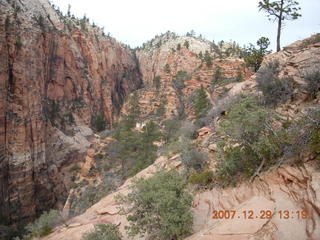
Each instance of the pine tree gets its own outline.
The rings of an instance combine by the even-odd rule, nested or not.
[[[204,60],[206,63],[206,64],[208,67],[212,65],[212,61],[213,59],[209,52],[207,51],[206,51],[204,56]]]
[[[262,38],[258,39],[257,44],[259,47],[260,48],[256,48],[253,44],[248,45],[250,46],[244,49],[244,60],[247,66],[249,67],[253,67],[255,72],[257,72],[263,60],[266,55],[271,53],[271,51],[267,49],[270,44],[270,43],[269,39],[265,37],[260,37]]]
[[[154,77],[153,82],[154,87],[158,90],[159,88],[160,90],[161,84],[161,77],[158,75]]]
[[[177,51],[180,51],[181,49],[181,44],[179,44],[181,43],[177,44]]]
[[[277,52],[280,51],[280,40],[281,30],[283,26],[283,21],[286,20],[294,20],[300,17],[301,15],[298,11],[302,9],[301,8],[297,6],[300,4],[296,1],[292,0],[280,0],[276,1],[265,0],[261,1],[260,1],[258,6],[260,11],[261,10],[267,12],[270,21],[271,20],[278,21],[277,34]]]
[[[189,41],[185,41],[184,44],[184,45],[188,50],[189,48],[189,44],[190,46]]]
[[[205,116],[206,115],[206,111],[208,110],[211,104],[210,105],[210,101],[207,96],[206,92],[203,86],[201,86],[201,88],[197,90],[197,95],[194,103],[196,119],[200,119],[200,118]]]
[[[136,123],[141,113],[140,109],[139,100],[139,96],[137,91],[135,91],[130,99],[129,104],[128,114],[126,122],[126,128],[129,129],[135,126]]]
[[[212,78],[211,83],[211,85],[212,89],[218,82],[219,81],[223,80],[222,79],[222,70],[221,72],[222,68],[219,66],[218,66],[215,68],[215,72]]]
[[[164,71],[167,73],[170,73],[171,71],[170,65],[168,64],[167,63],[164,67]]]

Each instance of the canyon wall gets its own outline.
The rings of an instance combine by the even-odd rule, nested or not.
[[[299,164],[290,163],[290,158],[286,158],[282,164],[262,173],[252,181],[246,180],[239,182],[234,186],[223,188],[218,184],[206,189],[194,190],[193,195],[193,211],[194,215],[193,234],[185,240],[209,240],[213,239],[226,240],[307,240],[320,239],[320,197],[319,193],[320,183],[319,163],[314,159],[316,155],[306,152],[297,154],[300,160]],[[271,61],[278,61],[280,65],[280,76],[289,77],[293,82],[296,96],[293,100],[281,105],[274,109],[280,117],[289,121],[299,119],[306,110],[313,107],[318,107],[320,102],[319,93],[317,98],[310,101],[305,90],[305,75],[313,69],[319,69],[320,49],[320,43],[313,38],[309,38],[302,41],[298,41],[286,47],[282,51],[269,55],[265,58],[264,65]],[[132,180],[136,178],[148,178],[154,175],[160,168],[183,170],[183,165],[178,154],[171,157],[161,156],[151,165],[140,172],[135,176],[127,180],[117,191],[106,196],[91,207],[84,213],[69,220],[69,226],[59,226],[49,235],[44,238],[48,240],[71,239],[82,239],[83,234],[92,230],[95,224],[102,223],[112,223],[118,226],[125,239],[130,239],[125,228],[128,224],[127,218],[119,213],[119,206],[115,196],[120,193],[125,195],[129,193]],[[202,150],[208,152],[212,157],[209,162],[211,171],[215,168],[217,150],[218,146],[215,138],[216,132],[207,126],[198,130],[198,137],[194,140]],[[241,82],[232,83],[226,97],[227,98],[237,94],[258,94],[256,76],[255,74]],[[214,211],[227,212],[231,210],[236,212],[235,218],[215,217]],[[152,96],[152,83],[150,87],[139,90]],[[147,105],[147,101],[143,102],[147,98],[147,94],[141,94],[140,103]],[[251,218],[243,216],[244,212],[248,214],[250,210],[255,214]],[[271,211],[269,217],[260,216],[267,211]],[[136,239],[148,239],[148,236],[133,238]],[[168,89],[165,84],[162,89]],[[230,60],[216,60],[221,62]],[[146,72],[151,77],[152,73]],[[215,92],[211,97],[215,98]],[[284,216],[285,211],[288,215]]]
[[[52,207],[59,200],[64,201],[68,186],[64,181],[64,174],[61,170],[65,164],[81,159],[82,154],[90,144],[90,137],[93,133],[91,127],[96,119],[104,119],[108,125],[112,124],[127,94],[140,87],[142,82],[136,58],[130,49],[110,37],[103,34],[102,30],[95,26],[90,25],[86,18],[79,20],[72,17],[65,17],[51,6],[47,0],[28,0],[12,1],[0,0],[0,213],[11,222],[33,218],[44,210]]]
[[[167,119],[173,116],[184,116],[193,117],[194,114],[193,103],[197,90],[203,86],[212,102],[213,106],[215,101],[229,90],[236,81],[236,77],[241,75],[241,81],[253,74],[245,65],[244,60],[239,58],[235,49],[231,49],[230,43],[219,46],[211,42],[195,36],[178,36],[174,33],[168,32],[156,37],[136,50],[136,53],[141,73],[143,78],[144,88],[137,90],[142,119],[151,119],[158,118]],[[217,83],[213,84],[213,79],[217,71],[219,68],[221,75]],[[160,108],[164,108],[164,116],[156,116]],[[122,110],[125,115],[127,111],[127,103]],[[226,47],[230,47],[228,56],[226,53]]]

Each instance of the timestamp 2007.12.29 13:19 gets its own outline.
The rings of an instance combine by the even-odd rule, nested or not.
[[[281,219],[285,220],[292,219],[306,219],[310,217],[308,213],[304,210],[297,210],[293,211],[287,210],[281,210],[277,211],[265,210],[256,211],[252,210],[244,210],[240,211],[234,210],[213,210],[212,213],[212,219],[237,219],[235,218],[248,220],[253,219],[270,219],[276,216],[277,216]]]

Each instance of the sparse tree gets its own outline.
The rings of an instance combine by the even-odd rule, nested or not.
[[[201,88],[197,90],[197,96],[194,102],[195,111],[196,119],[200,119],[200,118],[205,116],[206,115],[208,110],[211,105],[210,101],[207,96],[207,94],[203,86],[201,84]]]
[[[205,54],[203,59],[207,66],[210,67],[212,64],[213,59],[209,52],[210,51],[205,51]]]
[[[94,230],[93,230],[90,232],[84,234],[83,239],[86,240],[120,240],[122,239],[122,235],[119,230],[119,227],[116,225],[109,223],[107,224],[98,224],[94,226]]]
[[[170,65],[168,64],[167,63],[164,67],[164,71],[167,73],[170,73],[171,71]]]
[[[129,223],[128,230],[128,235],[132,237],[137,235],[142,236],[148,235],[148,239],[159,240],[178,240],[182,239],[189,234],[192,226],[193,218],[191,209],[192,205],[192,197],[186,190],[187,183],[185,177],[176,171],[165,172],[161,170],[152,177],[148,179],[138,179],[133,182],[130,193],[127,196],[119,195],[117,199],[121,206],[120,214],[126,215]]]
[[[177,44],[177,51],[180,51],[181,49],[181,44],[179,44],[181,43]]]
[[[211,80],[211,84],[212,88],[220,81],[221,81],[223,76],[222,75],[222,68],[219,66],[218,65],[215,69],[215,72]]]
[[[302,8],[298,7],[299,3],[297,1],[291,0],[283,0],[273,1],[267,0],[263,0],[258,3],[259,10],[262,10],[268,13],[269,20],[273,20],[278,22],[277,33],[277,52],[281,50],[280,45],[281,28],[283,27],[283,21],[288,20],[294,20],[300,17],[301,15],[298,11]]]
[[[130,128],[134,127],[137,121],[138,120],[141,113],[139,99],[139,95],[137,91],[135,91],[129,101],[129,106],[127,120],[129,124],[129,128]]]
[[[184,44],[184,45],[188,50],[189,48],[189,44],[190,46],[189,41],[185,41]]]
[[[154,87],[158,90],[159,88],[160,90],[161,82],[161,77],[158,75],[154,77],[153,82]]]
[[[68,8],[67,15],[69,17],[71,17],[71,6],[72,5],[68,4]]]
[[[189,31],[191,32],[187,32],[186,36],[194,37],[196,33],[195,32],[194,30]]]
[[[252,44],[245,48],[243,54],[244,52],[244,60],[247,66],[249,67],[253,67],[255,72],[257,72],[260,67],[263,60],[266,55],[271,53],[271,51],[267,49],[270,44],[270,43],[269,39],[265,37],[260,37],[262,38],[258,39],[257,44],[259,47],[259,49],[257,48]]]

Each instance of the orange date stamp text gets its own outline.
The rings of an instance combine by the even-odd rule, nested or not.
[[[213,210],[212,213],[212,219],[243,219],[247,220],[254,219],[270,219],[274,217],[278,217],[278,218],[283,220],[294,219],[306,219],[310,217],[308,213],[304,210],[296,210],[292,211],[288,210],[281,210],[277,211],[265,210],[256,211],[250,210],[239,210],[241,211],[233,210]]]

